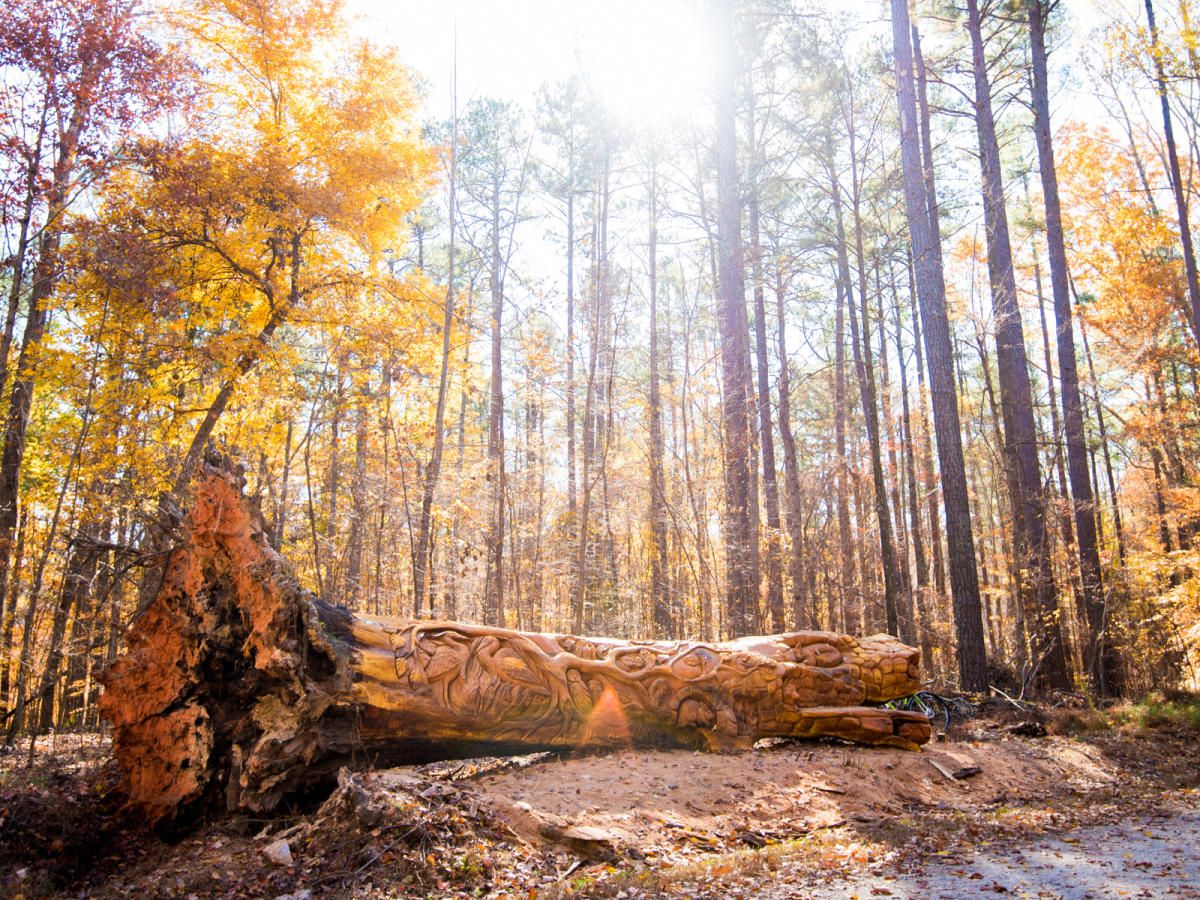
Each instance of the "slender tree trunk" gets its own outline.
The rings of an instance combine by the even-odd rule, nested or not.
[[[414,615],[419,618],[432,558],[430,539],[432,507],[439,479],[444,449],[444,422],[449,382],[449,373],[455,301],[455,236],[458,124],[456,94],[453,106],[451,131],[448,218],[447,284],[444,307],[439,383],[433,427],[433,445],[429,461],[426,467],[418,532],[417,552],[414,561]],[[499,355],[494,353],[493,364]]]
[[[904,513],[904,472],[897,459],[897,445],[891,398],[891,384],[887,350],[887,330],[879,261],[877,256],[874,262],[879,337],[880,409],[882,416],[882,438],[887,444],[887,472],[890,482],[891,507],[895,519],[894,544],[899,572],[899,611],[901,622],[907,621],[911,643],[916,642],[912,576],[909,559],[907,530]],[[865,326],[869,318],[863,303],[864,335],[870,331]]]
[[[1051,415],[1051,434],[1048,441],[1043,434],[1043,442],[1051,452],[1048,464],[1057,478],[1058,498],[1048,493],[1047,500],[1054,510],[1063,542],[1067,578],[1071,586],[1079,632],[1079,648],[1083,672],[1087,670],[1091,630],[1079,567],[1079,559],[1071,513],[1071,494],[1068,488],[1066,472],[1066,455],[1058,410],[1058,393],[1055,386],[1055,373],[1050,346],[1040,265],[1037,259],[1036,246],[1034,241],[1034,274],[1044,361],[1048,390],[1048,404]]]
[[[25,326],[16,366],[0,452],[0,592],[7,584],[20,501],[20,483],[26,444],[26,436],[36,382],[37,356],[48,319],[48,304],[58,279],[58,257],[68,200],[68,182],[74,163],[76,147],[82,127],[82,120],[76,118],[67,132],[56,163],[47,216],[38,245],[38,254],[31,280]],[[6,604],[0,593],[0,609]]]
[[[960,683],[965,690],[986,691],[988,686],[982,616],[954,375],[954,358],[946,309],[937,208],[932,167],[922,163],[914,85],[912,30],[909,21],[907,0],[891,0],[904,187],[918,298],[920,305],[941,474],[951,588],[954,608]]]
[[[330,421],[330,460],[323,489],[326,502],[325,523],[322,532],[325,548],[325,560],[324,595],[336,602],[342,602],[338,553],[338,503],[340,492],[341,466],[341,424],[345,411],[345,392],[344,371],[347,367],[347,356],[341,356],[336,365],[336,383],[333,414]],[[411,551],[412,547],[411,523],[409,533]]]
[[[1169,175],[1176,205],[1191,314],[1190,323],[1195,340],[1200,346],[1200,283],[1188,215],[1186,195],[1175,140],[1162,57],[1152,0],[1144,0],[1151,40],[1151,52],[1154,63],[1157,90],[1160,101],[1163,119],[1163,128],[1169,163]],[[1026,0],[1033,3],[1039,0]]]
[[[671,637],[675,635],[676,625],[671,602],[667,537],[666,488],[663,467],[663,434],[659,374],[657,253],[658,184],[655,164],[651,162],[648,190],[649,224],[648,233],[650,321],[649,376],[649,433],[650,495],[649,514],[652,545],[650,556],[650,577],[652,616],[657,637]]]
[[[43,159],[43,153],[49,116],[49,91],[46,92],[40,112],[37,135],[30,153],[25,172],[25,190],[21,214],[17,226],[17,238],[15,251],[12,257],[7,310],[3,332],[0,336],[0,397],[8,387],[9,363],[16,320],[21,306],[21,296],[24,289],[24,276],[27,264],[31,225],[35,206],[40,195],[39,175]]]
[[[16,707],[10,697],[13,639],[19,596],[20,571],[24,556],[26,528],[28,517],[27,510],[22,509],[19,524],[17,529],[15,550],[12,556],[11,584],[7,590],[8,606],[4,614],[0,636],[0,699],[4,704],[5,712]]]
[[[771,409],[769,358],[766,330],[766,316],[758,201],[756,191],[751,187],[749,206],[752,274],[755,311],[755,332],[757,363],[758,406],[764,492],[767,526],[767,606],[771,619],[771,629],[778,632],[785,630],[783,583],[780,542],[781,526],[780,506]]]
[[[1091,633],[1086,660],[1090,682],[1104,694],[1113,695],[1121,690],[1119,669],[1107,642],[1107,612],[1104,601],[1095,520],[1095,500],[1089,479],[1081,397],[1079,387],[1063,228],[1051,134],[1045,37],[1046,19],[1058,1],[1027,0],[1031,41],[1033,100],[1036,135],[1046,215],[1046,228],[1056,326],[1058,358],[1065,440],[1079,555],[1082,590]],[[1196,286],[1196,267],[1189,232],[1184,246],[1190,261],[1188,274],[1195,326],[1200,328],[1200,298]],[[1181,214],[1181,228],[1187,228],[1186,216]],[[1152,15],[1151,0],[1146,0],[1148,14]]]
[[[837,617],[831,616],[836,629],[846,631],[851,629],[849,606],[849,597],[855,593],[855,574],[849,505],[849,472],[847,454],[847,420],[845,346],[845,305],[843,299],[848,274],[840,274],[835,289],[836,296],[834,366],[834,386],[835,474],[838,539],[839,576],[837,584]],[[844,239],[838,243],[844,247]]]
[[[979,142],[990,283],[996,327],[996,345],[1007,464],[1013,468],[1018,492],[1013,498],[1014,542],[1016,552],[1019,593],[1028,615],[1033,614],[1033,674],[1038,684],[1051,689],[1069,689],[1070,681],[1062,638],[1045,516],[1045,496],[1042,482],[1024,337],[1013,270],[999,148],[996,136],[983,43],[981,18],[977,0],[967,0],[968,28],[972,44],[975,91],[975,118]]]
[[[1112,502],[1112,514],[1117,543],[1118,562],[1123,563],[1126,557],[1126,551],[1119,502],[1119,496],[1114,477],[1104,416],[1092,357],[1088,341],[1086,325],[1082,317],[1080,321],[1082,339],[1091,382],[1096,415],[1097,428],[1105,464],[1106,476]]]
[[[501,347],[503,304],[499,216],[500,212],[499,189],[494,186],[492,201],[491,255],[489,281],[491,297],[491,362],[487,450],[488,470],[487,478],[490,490],[490,516],[487,534],[487,570],[485,578],[484,613],[485,624],[499,626],[504,625],[504,553],[506,490],[503,427],[503,381]]]
[[[289,253],[290,271],[290,289],[287,298],[281,300],[268,291],[263,291],[270,310],[267,320],[250,347],[239,358],[234,368],[210,405],[186,453],[172,490],[175,497],[181,497],[221,416],[227,407],[240,380],[256,366],[263,353],[268,349],[275,333],[286,321],[300,299],[299,277],[302,265],[302,243],[305,232],[297,232],[292,237]]]
[[[735,637],[751,633],[758,603],[757,538],[751,517],[751,442],[746,375],[750,368],[748,328],[744,291],[737,167],[734,19],[733,0],[718,0],[718,23],[716,124],[717,138],[719,312],[721,341],[725,475],[726,622],[729,635]]]
[[[938,508],[938,490],[933,458],[933,440],[926,403],[927,397],[918,296],[912,250],[910,246],[908,265],[915,348],[917,355],[917,374],[920,393],[925,487],[929,509],[933,554],[935,590],[940,603],[946,596],[945,558],[941,534],[941,519]],[[917,28],[912,26],[912,48],[916,66],[920,127],[922,174],[929,217],[931,238],[937,250],[937,267],[941,268],[940,228],[934,174],[931,128],[925,68]]]
[[[573,600],[573,632],[583,634],[584,628],[589,581],[588,550],[590,543],[590,513],[594,483],[591,471],[595,442],[593,433],[594,425],[593,408],[595,397],[595,386],[598,364],[599,303],[597,298],[592,310],[593,324],[584,399],[581,472],[581,493],[576,552],[576,571]]]
[[[59,601],[52,617],[50,649],[38,689],[39,705],[38,732],[46,732],[56,723],[60,728],[67,724],[68,718],[82,706],[82,696],[72,697],[72,687],[77,680],[81,682],[86,666],[87,642],[83,637],[92,615],[92,586],[96,576],[100,553],[96,540],[105,530],[93,523],[79,529],[82,540],[75,543],[69,556],[60,591]],[[55,696],[63,675],[64,665],[67,673],[56,715]],[[69,639],[65,640],[67,622],[73,620]]]
[[[567,200],[567,308],[566,411],[567,446],[568,515],[569,524],[568,533],[573,536],[578,528],[576,425],[575,342],[575,272],[575,195],[572,181]],[[571,572],[572,577],[578,577],[578,572]]]
[[[858,212],[856,163],[852,159],[853,183],[852,205],[859,277],[859,296],[863,321],[860,325],[850,281],[845,235],[841,219],[841,198],[836,176],[831,172],[831,184],[838,244],[838,261],[849,317],[853,354],[869,447],[875,510],[878,528],[880,556],[884,582],[884,601],[887,631],[910,644],[914,642],[910,622],[901,622],[901,587],[882,460],[882,452],[874,370],[872,362],[865,296],[867,289],[866,263],[861,236],[861,222]],[[852,137],[851,154],[855,152]]]
[[[286,429],[283,466],[272,531],[272,546],[277,550],[281,549],[288,510],[290,469],[292,461],[293,423],[289,418]]]
[[[915,627],[924,662],[927,666],[932,667],[933,635],[933,620],[929,592],[929,573],[922,530],[917,488],[917,476],[915,462],[915,444],[909,398],[909,390],[902,335],[902,319],[899,297],[893,281],[893,297],[896,320],[895,340],[901,387],[903,436],[903,459],[907,472],[909,514],[917,578],[917,590],[914,596],[916,616]]]
[[[815,610],[810,604],[812,595],[807,592],[805,577],[805,557],[807,550],[804,539],[804,524],[796,445],[790,418],[790,361],[788,356],[786,338],[785,294],[782,275],[777,263],[776,271],[777,339],[780,371],[779,380],[779,426],[784,458],[787,520],[791,545],[789,560],[789,574],[791,581],[793,620],[795,628],[816,628],[818,624]]]
[[[349,609],[360,609],[364,593],[362,589],[362,564],[368,518],[367,503],[367,457],[368,441],[367,428],[366,389],[355,386],[355,457],[354,472],[351,489],[352,507],[349,535],[347,540],[344,603]]]

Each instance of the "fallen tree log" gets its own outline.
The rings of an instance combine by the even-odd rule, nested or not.
[[[166,562],[161,588],[127,634],[127,652],[104,673],[101,710],[114,726],[114,750],[131,803],[155,821],[201,806],[269,811],[288,795],[330,780],[342,765],[389,764],[560,748],[642,745],[729,749],[749,746],[758,738],[834,736],[858,742],[916,749],[931,736],[925,716],[867,706],[919,690],[918,651],[884,635],[861,639],[824,632],[800,632],[717,643],[632,641],[530,633],[450,622],[414,621],[354,615],[303,590],[270,546],[262,517],[243,494],[243,478],[229,460],[211,453],[198,480],[194,505]]]

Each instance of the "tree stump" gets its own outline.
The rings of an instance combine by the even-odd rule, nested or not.
[[[162,586],[128,633],[128,650],[103,676],[102,712],[114,725],[114,750],[130,802],[155,822],[206,806],[267,812],[288,796],[332,779],[338,768],[566,748],[642,746],[737,749],[765,737],[837,737],[852,741],[916,749],[931,737],[924,715],[867,706],[918,691],[918,651],[884,634],[863,639],[823,632],[799,632],[716,643],[633,641],[523,632],[450,622],[403,620],[352,614],[303,590],[269,544],[263,518],[243,494],[243,477],[227,459],[211,452],[199,476],[195,501],[165,566]]]

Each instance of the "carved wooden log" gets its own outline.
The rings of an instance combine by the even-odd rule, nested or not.
[[[214,456],[205,463],[180,545],[169,556],[161,589],[128,634],[128,652],[105,673],[101,710],[114,724],[114,749],[131,802],[156,821],[200,804],[268,811],[285,796],[321,782],[344,764],[393,763],[554,748],[641,745],[730,749],[770,736],[809,737],[829,735],[865,743],[916,748],[931,736],[925,716],[867,706],[918,690],[918,651],[884,635],[861,639],[823,632],[800,632],[719,643],[626,641],[521,632],[463,624],[355,616],[302,590],[267,541],[262,518],[242,494],[241,476],[227,461]]]

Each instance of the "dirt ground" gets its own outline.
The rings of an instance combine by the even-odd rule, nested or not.
[[[902,880],[917,867],[945,863],[949,879],[962,855],[1070,838],[1072,828],[1115,834],[1123,822],[1177,808],[1184,823],[1200,803],[1200,731],[1175,721],[1133,728],[1063,711],[1010,713],[992,708],[919,753],[826,743],[777,742],[734,755],[632,750],[600,756],[540,756],[458,762],[344,775],[327,798],[268,817],[222,816],[191,823],[171,833],[153,833],[122,812],[105,740],[97,735],[42,740],[29,768],[27,744],[0,757],[0,897],[45,897],[265,897],[286,900],[331,897],[750,897],[928,895]]]

